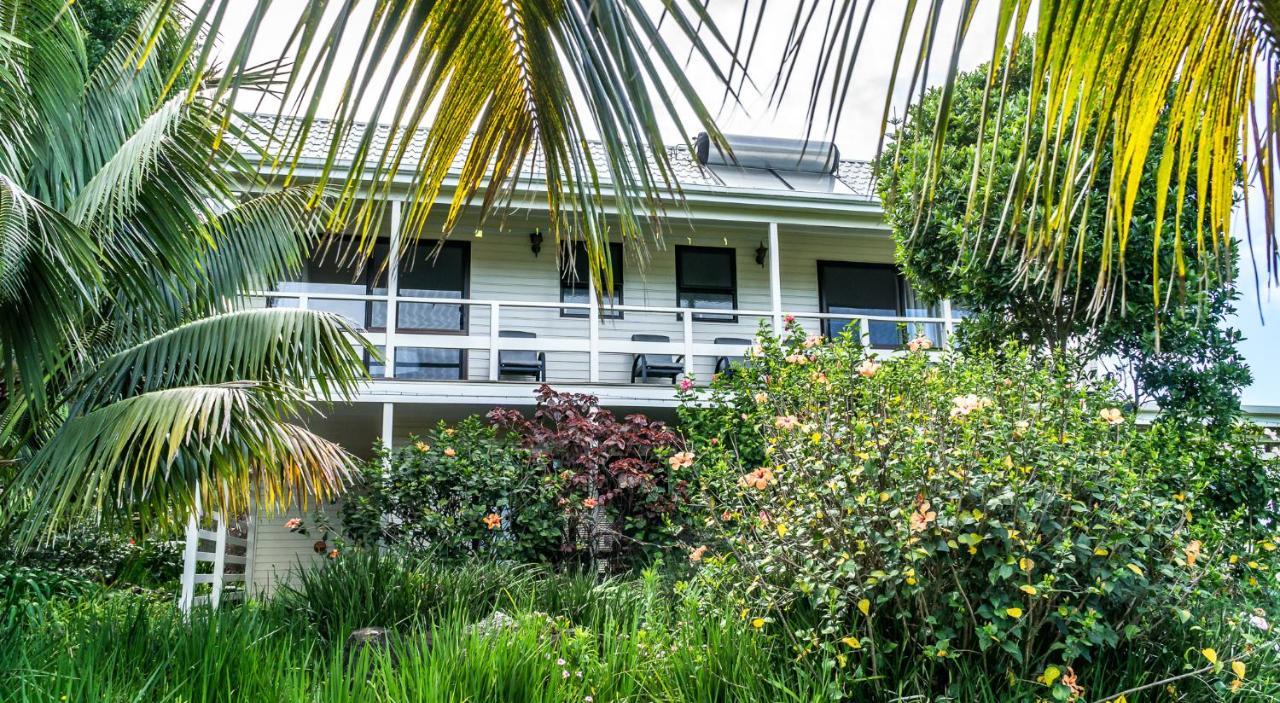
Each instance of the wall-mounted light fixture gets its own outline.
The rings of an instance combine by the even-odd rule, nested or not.
[[[767,247],[761,242],[755,251],[755,262],[762,267],[764,266],[768,251]]]
[[[541,234],[540,229],[536,229],[535,231],[529,234],[531,252],[537,257],[540,252],[544,238],[542,232]]]

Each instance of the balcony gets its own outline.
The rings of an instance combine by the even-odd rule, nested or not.
[[[381,291],[371,294],[327,292],[309,284],[310,290],[284,290],[260,293],[253,297],[257,305],[325,310],[347,316],[384,355],[386,364],[372,358],[366,360],[372,376],[381,381],[425,381],[463,383],[538,383],[532,373],[510,373],[512,359],[527,361],[539,353],[545,361],[545,380],[551,384],[648,386],[669,389],[676,378],[669,376],[645,379],[634,377],[636,356],[669,361],[679,366],[679,376],[703,383],[727,363],[745,355],[762,321],[772,328],[785,314],[772,310],[616,305],[602,309],[591,303],[408,296]],[[788,312],[809,334],[837,334],[847,328],[868,346],[888,354],[915,337],[926,337],[940,350],[948,347],[959,319],[944,302],[939,316],[897,316],[806,311]],[[667,341],[635,341],[632,335],[654,335]],[[535,336],[504,336],[512,332]],[[526,352],[520,357],[502,352]]]

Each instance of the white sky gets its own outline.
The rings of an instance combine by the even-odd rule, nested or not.
[[[720,128],[728,133],[794,137],[804,137],[808,82],[817,68],[811,56],[804,56],[796,69],[792,92],[776,107],[769,106],[769,91],[794,13],[791,3],[772,0],[758,39],[751,75],[759,89],[746,88],[740,105],[721,106],[722,90],[712,70],[695,59],[686,72],[694,86],[707,86],[704,98],[715,111]],[[880,121],[902,17],[900,3],[882,2],[874,5],[853,85],[834,139],[844,158],[872,158],[879,138]],[[1252,265],[1242,260],[1240,313],[1235,324],[1247,337],[1242,346],[1256,380],[1243,399],[1246,404],[1280,405],[1280,364],[1274,363],[1280,322],[1280,294],[1263,284],[1261,300],[1256,294]],[[298,1],[276,2],[257,41],[253,62],[277,58],[293,24]],[[990,55],[994,17],[990,11],[995,3],[981,3],[961,56],[960,70],[974,68]],[[231,3],[222,35],[225,42],[222,51],[229,51],[257,3],[245,0]],[[722,31],[731,36],[737,29],[742,3],[724,0],[710,3],[711,11]],[[952,14],[940,19],[940,42],[948,46],[956,25],[959,3],[952,3]],[[673,120],[663,120],[663,137],[671,144],[683,138]],[[894,103],[901,106],[909,76],[899,76]],[[351,19],[354,27],[367,22],[369,2]],[[935,64],[930,71],[930,82],[938,82],[945,74],[945,66]],[[920,37],[919,20],[905,51],[913,53]],[[819,122],[814,129],[815,137],[827,135],[830,126]],[[1254,232],[1261,230],[1261,211],[1254,207]],[[814,17],[814,28],[820,33],[826,17]],[[353,61],[355,50],[349,41],[342,46]],[[686,115],[686,128],[696,131],[696,122]],[[1244,236],[1242,213],[1235,231]],[[678,49],[685,45],[674,35],[671,44]],[[816,50],[817,41],[810,39],[810,50]],[[683,59],[688,53],[682,50],[675,54]],[[667,24],[672,36],[679,31]],[[1259,276],[1265,277],[1265,267],[1261,266]],[[751,1],[753,16],[758,3]],[[368,118],[368,110],[357,118]],[[866,3],[859,3],[860,14]]]

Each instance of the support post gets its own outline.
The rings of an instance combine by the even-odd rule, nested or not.
[[[498,355],[499,347],[500,305],[496,302],[489,304],[490,312],[489,349],[489,363],[488,380],[493,381],[499,380],[499,360]]]
[[[589,309],[588,313],[589,337],[589,382],[594,383],[599,383],[599,322],[598,295],[593,281],[588,281],[588,297]]]
[[[774,334],[782,335],[783,323],[782,298],[780,279],[780,263],[778,226],[776,222],[770,222],[768,226],[769,276],[771,307],[773,318]]]
[[[198,547],[199,543],[199,516],[201,512],[200,492],[198,486],[195,491],[195,504],[192,512],[188,519],[184,548],[183,569],[181,581],[179,601],[179,609],[184,613],[189,613],[194,605],[194,597]]]
[[[687,378],[692,375],[693,367],[693,313],[691,310],[683,315],[684,374]]]
[[[400,265],[401,233],[401,208],[402,204],[400,200],[391,200],[389,210],[390,240],[387,269],[387,297],[385,319],[386,329],[384,349],[385,362],[383,374],[385,378],[393,378],[395,374],[395,365],[398,318],[398,277]]]
[[[215,526],[215,543],[210,600],[211,607],[215,609],[219,606],[225,582],[225,560],[227,543],[228,523],[223,513],[219,512],[213,514]]]
[[[944,319],[943,327],[944,329],[944,338],[941,345],[945,350],[951,348],[952,337],[954,330],[954,322],[952,315],[951,301],[948,299],[942,299],[942,315]]]
[[[253,596],[253,583],[256,542],[256,502],[251,494],[248,511],[245,521],[245,557],[244,566],[244,596],[246,600]]]

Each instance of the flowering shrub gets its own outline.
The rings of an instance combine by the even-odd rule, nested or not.
[[[558,550],[562,524],[554,501],[560,490],[558,476],[541,470],[537,461],[511,437],[505,437],[479,417],[470,417],[451,427],[443,422],[433,430],[388,453],[382,450],[366,464],[356,487],[345,498],[342,510],[342,533],[362,544],[379,544],[416,551],[429,550],[439,557],[449,559],[477,556],[534,561],[552,558]]]
[[[1161,627],[1192,627],[1207,594],[1233,595],[1262,606],[1263,590],[1274,587],[1276,535],[1252,533],[1247,538],[1204,506],[1196,477],[1181,475],[1184,450],[1160,432],[1140,432],[1109,389],[1079,381],[1055,363],[1035,361],[1014,347],[967,359],[931,354],[923,343],[899,358],[871,359],[848,337],[833,343],[812,343],[793,328],[784,340],[763,337],[746,365],[714,382],[707,397],[686,394],[681,414],[701,477],[715,507],[707,522],[721,526],[722,540],[697,556],[713,563],[737,563],[744,618],[765,628],[776,620],[797,641],[800,653],[845,673],[850,692],[916,679],[943,691],[958,672],[976,668],[1031,695],[1074,700],[1082,695],[1091,662],[1158,637]]]
[[[488,414],[491,422],[518,437],[522,447],[556,476],[560,493],[557,502],[565,517],[566,539],[562,550],[567,554],[580,553],[589,557],[634,553],[639,546],[664,546],[683,531],[683,517],[687,512],[689,488],[687,477],[694,458],[690,452],[677,452],[677,436],[664,424],[635,413],[619,420],[610,412],[600,407],[595,396],[557,392],[545,384],[538,389],[536,410],[529,419],[517,410],[498,408]]]

